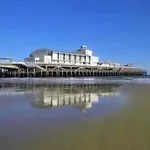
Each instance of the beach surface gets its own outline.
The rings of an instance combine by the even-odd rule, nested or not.
[[[53,107],[48,103],[41,102],[42,88],[37,92],[28,93],[16,94],[22,91],[27,91],[27,89],[32,90],[32,87],[19,90],[15,87],[15,94],[5,95],[5,88],[6,89],[12,92],[13,86],[0,88],[1,93],[4,93],[0,95],[0,150],[50,150],[48,149],[56,150],[96,150],[150,150],[150,121],[149,117],[150,111],[150,85],[141,84],[139,85],[128,85],[124,86],[110,85],[104,85],[96,87],[92,86],[70,88],[70,87],[57,87],[52,89],[48,87],[44,90],[48,92],[53,91],[52,94],[59,90],[60,97],[65,95],[67,100],[68,88],[70,92],[70,95],[85,94],[93,93],[92,98],[92,105],[88,101],[85,108],[85,103],[76,103],[72,105],[61,106],[61,105]],[[98,95],[98,100],[96,103],[93,99],[97,99],[96,95]],[[53,100],[58,100],[54,95]],[[105,93],[118,93],[116,94],[107,94]]]

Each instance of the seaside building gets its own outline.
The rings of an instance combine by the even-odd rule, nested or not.
[[[140,68],[135,67],[130,64],[122,65],[118,63],[110,61],[107,61],[103,62],[98,60],[100,59],[96,56],[93,56],[93,52],[87,48],[88,47],[84,45],[75,51],[69,52],[67,52],[57,51],[45,48],[38,49],[32,52],[29,57],[25,58],[23,62],[17,61],[12,61],[12,59],[6,58],[1,58],[0,61],[0,77],[86,77],[105,76],[143,76],[147,75],[147,71]]]
[[[62,52],[49,49],[44,48],[38,49],[34,51],[30,54],[30,57],[24,59],[25,62],[36,62],[38,65],[38,63],[53,64],[60,64],[77,65],[84,65],[93,66],[97,66],[99,62],[99,58],[97,56],[93,56],[92,51],[87,48],[87,46],[83,45],[77,50],[73,52]]]

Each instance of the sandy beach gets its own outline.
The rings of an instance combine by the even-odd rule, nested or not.
[[[0,130],[0,149],[23,150],[50,150],[48,149],[57,150],[71,150],[69,149],[76,150],[101,150],[99,149],[106,150],[150,150],[150,122],[149,118],[150,108],[150,85],[128,85],[119,89],[120,96],[115,96],[103,97],[99,103],[93,105],[93,107],[85,113],[81,113],[73,108],[72,107],[62,108],[58,107],[51,109],[42,109],[34,108],[29,108],[27,100],[34,99],[29,96],[20,100],[19,96],[15,102],[19,100],[19,104],[23,110],[22,102],[24,105],[24,114],[27,109],[26,106],[30,110],[31,116],[27,113],[27,115],[16,115],[14,112],[14,119],[7,121],[9,113],[7,113],[3,109],[3,114],[5,114],[5,119],[2,119],[3,115],[1,114],[0,117],[1,121],[0,128],[4,130],[9,130],[9,134]],[[27,132],[24,136],[20,138],[19,133],[22,129]],[[9,125],[4,126],[6,122],[11,122],[13,126]],[[23,117],[23,123],[20,122],[19,117]],[[17,127],[19,127],[18,131],[15,135],[15,131]],[[28,133],[31,129],[33,132]],[[70,113],[70,115],[66,115],[66,113]],[[1,95],[0,100],[3,100]],[[11,105],[8,107],[15,107]],[[3,104],[5,106],[9,104]],[[9,95],[7,98],[10,99]],[[17,110],[17,108],[13,110]],[[0,111],[2,113],[1,108]],[[28,121],[29,123],[25,122]]]

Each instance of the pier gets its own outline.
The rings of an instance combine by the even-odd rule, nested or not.
[[[90,77],[109,76],[146,76],[147,74],[146,70],[139,68],[134,67],[130,64],[126,65],[121,65],[121,64],[108,61],[104,62],[101,62],[97,56],[93,56],[93,52],[86,47],[88,46],[82,45],[78,50],[71,52],[62,52],[49,49],[45,48],[38,49],[34,51],[27,57],[22,62],[14,61],[13,62],[11,58],[0,58],[0,77],[17,77],[21,78],[30,77]]]
[[[21,78],[30,77],[91,77],[110,76],[146,76],[147,74],[146,70],[141,69],[132,67],[113,67],[93,66],[85,66],[71,65],[67,65],[61,64],[63,65],[54,64],[34,63],[14,62],[10,62],[12,63],[8,63],[2,64],[0,62],[0,77],[17,77]]]

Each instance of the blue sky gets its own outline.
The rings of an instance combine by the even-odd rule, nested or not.
[[[150,64],[149,60],[150,56],[150,2],[147,0],[52,0],[2,0],[0,2],[0,57],[11,57],[15,60],[21,60],[30,54],[30,52],[38,48],[51,48],[51,49],[67,51],[76,50],[80,45],[85,44],[91,49],[92,49],[94,54],[99,56],[101,60],[110,60],[125,64],[129,62],[134,64],[136,66],[143,67],[150,70]]]

